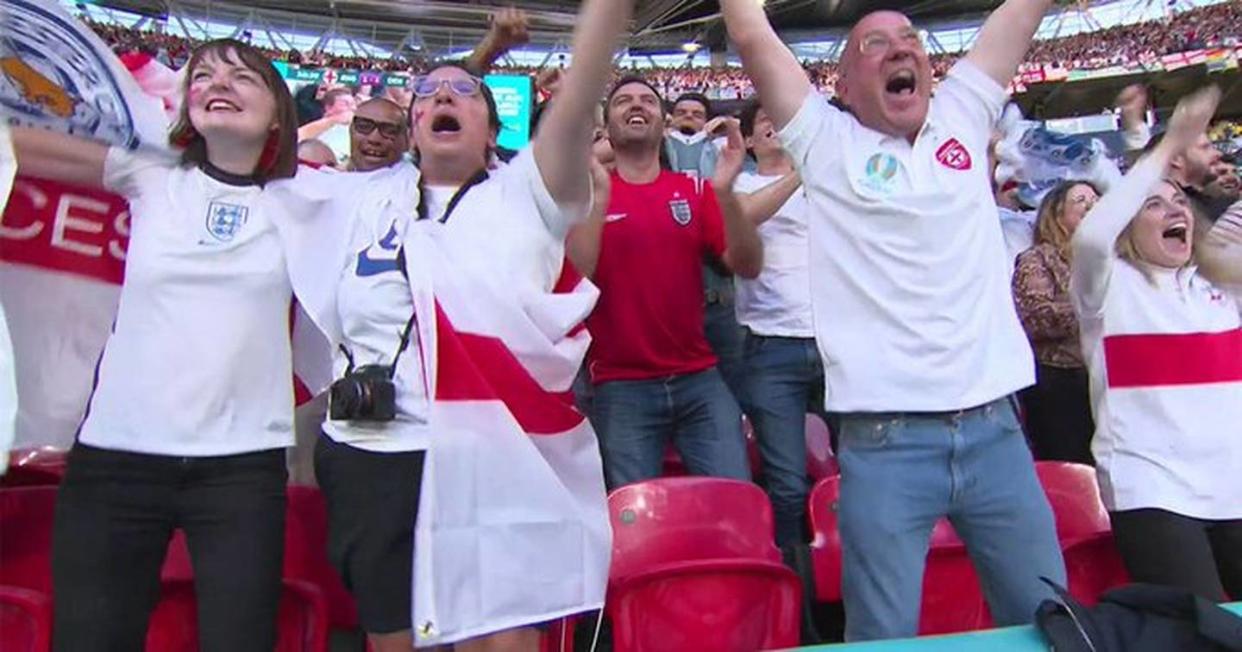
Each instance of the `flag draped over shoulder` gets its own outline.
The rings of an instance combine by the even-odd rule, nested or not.
[[[419,646],[442,644],[603,607],[611,544],[601,459],[593,428],[573,406],[570,389],[591,340],[582,325],[598,297],[598,289],[566,268],[556,286],[548,289],[529,279],[502,278],[467,247],[444,245],[449,232],[436,221],[409,222],[403,238],[420,352],[432,402],[430,413],[431,446],[427,453],[415,539],[413,622]],[[308,313],[334,343],[341,340],[334,292],[346,255],[339,230],[372,210],[390,210],[410,215],[417,200],[417,173],[413,167],[399,167],[363,176],[308,172],[291,181],[273,184],[272,198],[303,219],[334,225],[329,229],[294,229],[286,240],[295,292]],[[353,183],[347,195],[332,184]]]

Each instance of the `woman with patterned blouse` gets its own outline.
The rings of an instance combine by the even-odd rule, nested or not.
[[[1094,428],[1088,386],[1088,377],[1079,340],[1079,326],[1069,296],[1070,262],[1070,240],[1080,222],[1099,197],[1096,187],[1087,181],[1067,181],[1054,188],[1042,202],[1037,216],[1035,245],[1018,256],[1013,285],[1018,314],[1032,344],[1037,360],[1037,384],[1020,394],[1026,413],[1026,427],[1037,459],[1067,461],[1091,464],[1090,442]]]

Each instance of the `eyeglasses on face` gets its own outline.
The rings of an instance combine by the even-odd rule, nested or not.
[[[393,139],[397,138],[403,134],[405,130],[405,125],[401,123],[396,123],[382,122],[359,116],[355,116],[352,121],[352,129],[362,135],[370,135],[374,130],[378,128],[381,135],[386,138]]]
[[[878,32],[873,32],[864,36],[859,43],[859,50],[863,55],[883,57],[887,55],[895,45],[895,41],[889,35]],[[920,50],[924,48],[923,38],[920,32],[913,28],[906,28],[899,33],[897,40],[906,46]]]
[[[479,93],[483,81],[474,76],[433,79],[428,76],[421,76],[413,79],[412,88],[414,95],[418,98],[426,98],[434,96],[441,88],[446,87],[454,94],[461,97],[473,97]]]

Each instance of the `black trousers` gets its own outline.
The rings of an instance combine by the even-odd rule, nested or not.
[[[1038,364],[1037,369],[1037,384],[1021,392],[1019,396],[1025,410],[1025,428],[1037,460],[1063,461],[1094,465],[1090,447],[1094,426],[1090,401],[1088,372],[1081,368],[1061,368]]]
[[[1214,521],[1191,518],[1160,509],[1139,509],[1109,513],[1113,533],[1125,566],[1133,581],[1174,586],[1186,589],[1215,602],[1242,599],[1242,520]]]
[[[143,649],[149,619],[160,595],[160,571],[174,528],[185,532],[193,566],[198,613],[200,649],[204,652],[269,652],[275,647],[277,610],[281,587],[287,474],[283,449],[229,456],[190,458],[139,454],[94,448],[79,443],[70,451],[67,472],[57,497],[52,558],[55,608],[53,643],[57,652],[130,652]]]

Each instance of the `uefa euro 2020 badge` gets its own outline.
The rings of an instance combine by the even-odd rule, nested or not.
[[[891,154],[884,152],[879,152],[868,158],[865,164],[864,175],[858,182],[861,186],[875,193],[882,195],[890,195],[895,189],[895,179],[901,165],[897,158]]]
[[[53,3],[32,2],[28,0],[0,0],[0,99],[0,112],[11,121],[89,137],[130,149],[140,144],[133,114],[112,67],[104,57],[113,56],[105,50],[102,54],[81,26]]]

